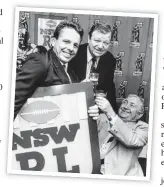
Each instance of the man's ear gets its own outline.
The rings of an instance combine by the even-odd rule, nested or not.
[[[51,46],[54,47],[56,42],[56,38],[55,37],[51,37],[50,42]]]

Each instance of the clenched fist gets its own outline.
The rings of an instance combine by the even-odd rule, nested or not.
[[[113,117],[116,115],[111,105],[107,99],[103,97],[96,97],[95,101],[97,105],[102,111],[103,112],[108,116],[106,117],[110,117],[108,118]]]
[[[89,108],[88,112],[90,117],[91,117],[95,120],[97,120],[99,117],[99,110],[97,105],[96,105],[89,107]]]

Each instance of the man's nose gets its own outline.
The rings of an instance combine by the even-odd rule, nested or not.
[[[103,41],[102,43],[101,41],[98,45],[98,48],[103,49],[104,47]]]
[[[131,107],[130,106],[127,102],[126,104],[123,105],[125,106],[123,106],[125,110],[127,110]]]
[[[71,43],[68,47],[69,51],[72,52],[74,51],[74,45],[72,44]]]

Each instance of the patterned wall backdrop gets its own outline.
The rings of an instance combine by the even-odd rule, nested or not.
[[[83,39],[82,43],[86,43],[88,40],[88,33],[89,29],[94,22],[105,22],[111,25],[112,30],[112,34],[111,43],[109,50],[115,57],[117,62],[115,72],[115,80],[117,101],[119,105],[123,98],[124,98],[129,94],[136,94],[143,98],[145,106],[145,111],[144,120],[148,123],[149,115],[148,117],[149,110],[150,88],[151,74],[152,52],[153,30],[154,20],[151,18],[127,17],[106,16],[92,15],[65,14],[57,13],[58,14],[39,13],[30,13],[29,17],[27,20],[31,42],[32,43],[38,44],[38,21],[41,17],[40,22],[43,18],[51,20],[60,20],[65,19],[72,20],[79,23],[83,28],[85,33]]]

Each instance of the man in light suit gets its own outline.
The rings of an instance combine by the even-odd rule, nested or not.
[[[117,175],[134,176],[144,176],[140,165],[138,161],[138,157],[143,147],[147,144],[148,136],[148,124],[140,120],[139,120],[142,116],[144,112],[144,107],[142,99],[136,95],[131,94],[125,99],[123,101],[120,107],[117,116],[107,99],[100,97],[96,97],[96,103],[100,109],[105,113],[101,114],[106,116],[106,120],[101,121],[101,116],[100,118],[98,126],[99,135],[100,155],[102,161],[101,170],[101,174]]]
[[[84,44],[80,46],[77,54],[70,62],[68,68],[73,69],[80,81],[89,81],[89,79],[90,73],[94,72],[99,73],[98,87],[96,87],[100,90],[102,90],[107,93],[107,98],[111,104],[114,110],[117,112],[116,96],[115,91],[115,86],[113,81],[114,77],[114,72],[116,64],[116,60],[113,56],[108,50],[110,44],[111,36],[111,28],[108,24],[95,23],[91,28],[89,32],[88,43]]]
[[[15,101],[14,118],[16,117],[20,110],[27,100],[27,99],[31,97],[38,87],[46,87],[55,85],[68,84],[78,82],[78,80],[76,76],[72,70],[67,70],[68,63],[76,54],[83,36],[83,30],[80,25],[69,21],[61,21],[55,30],[52,41],[52,48],[45,54],[36,53],[30,54],[20,71],[17,75],[16,80]],[[97,111],[96,112],[91,110],[89,115],[98,115],[97,109],[93,109]]]

